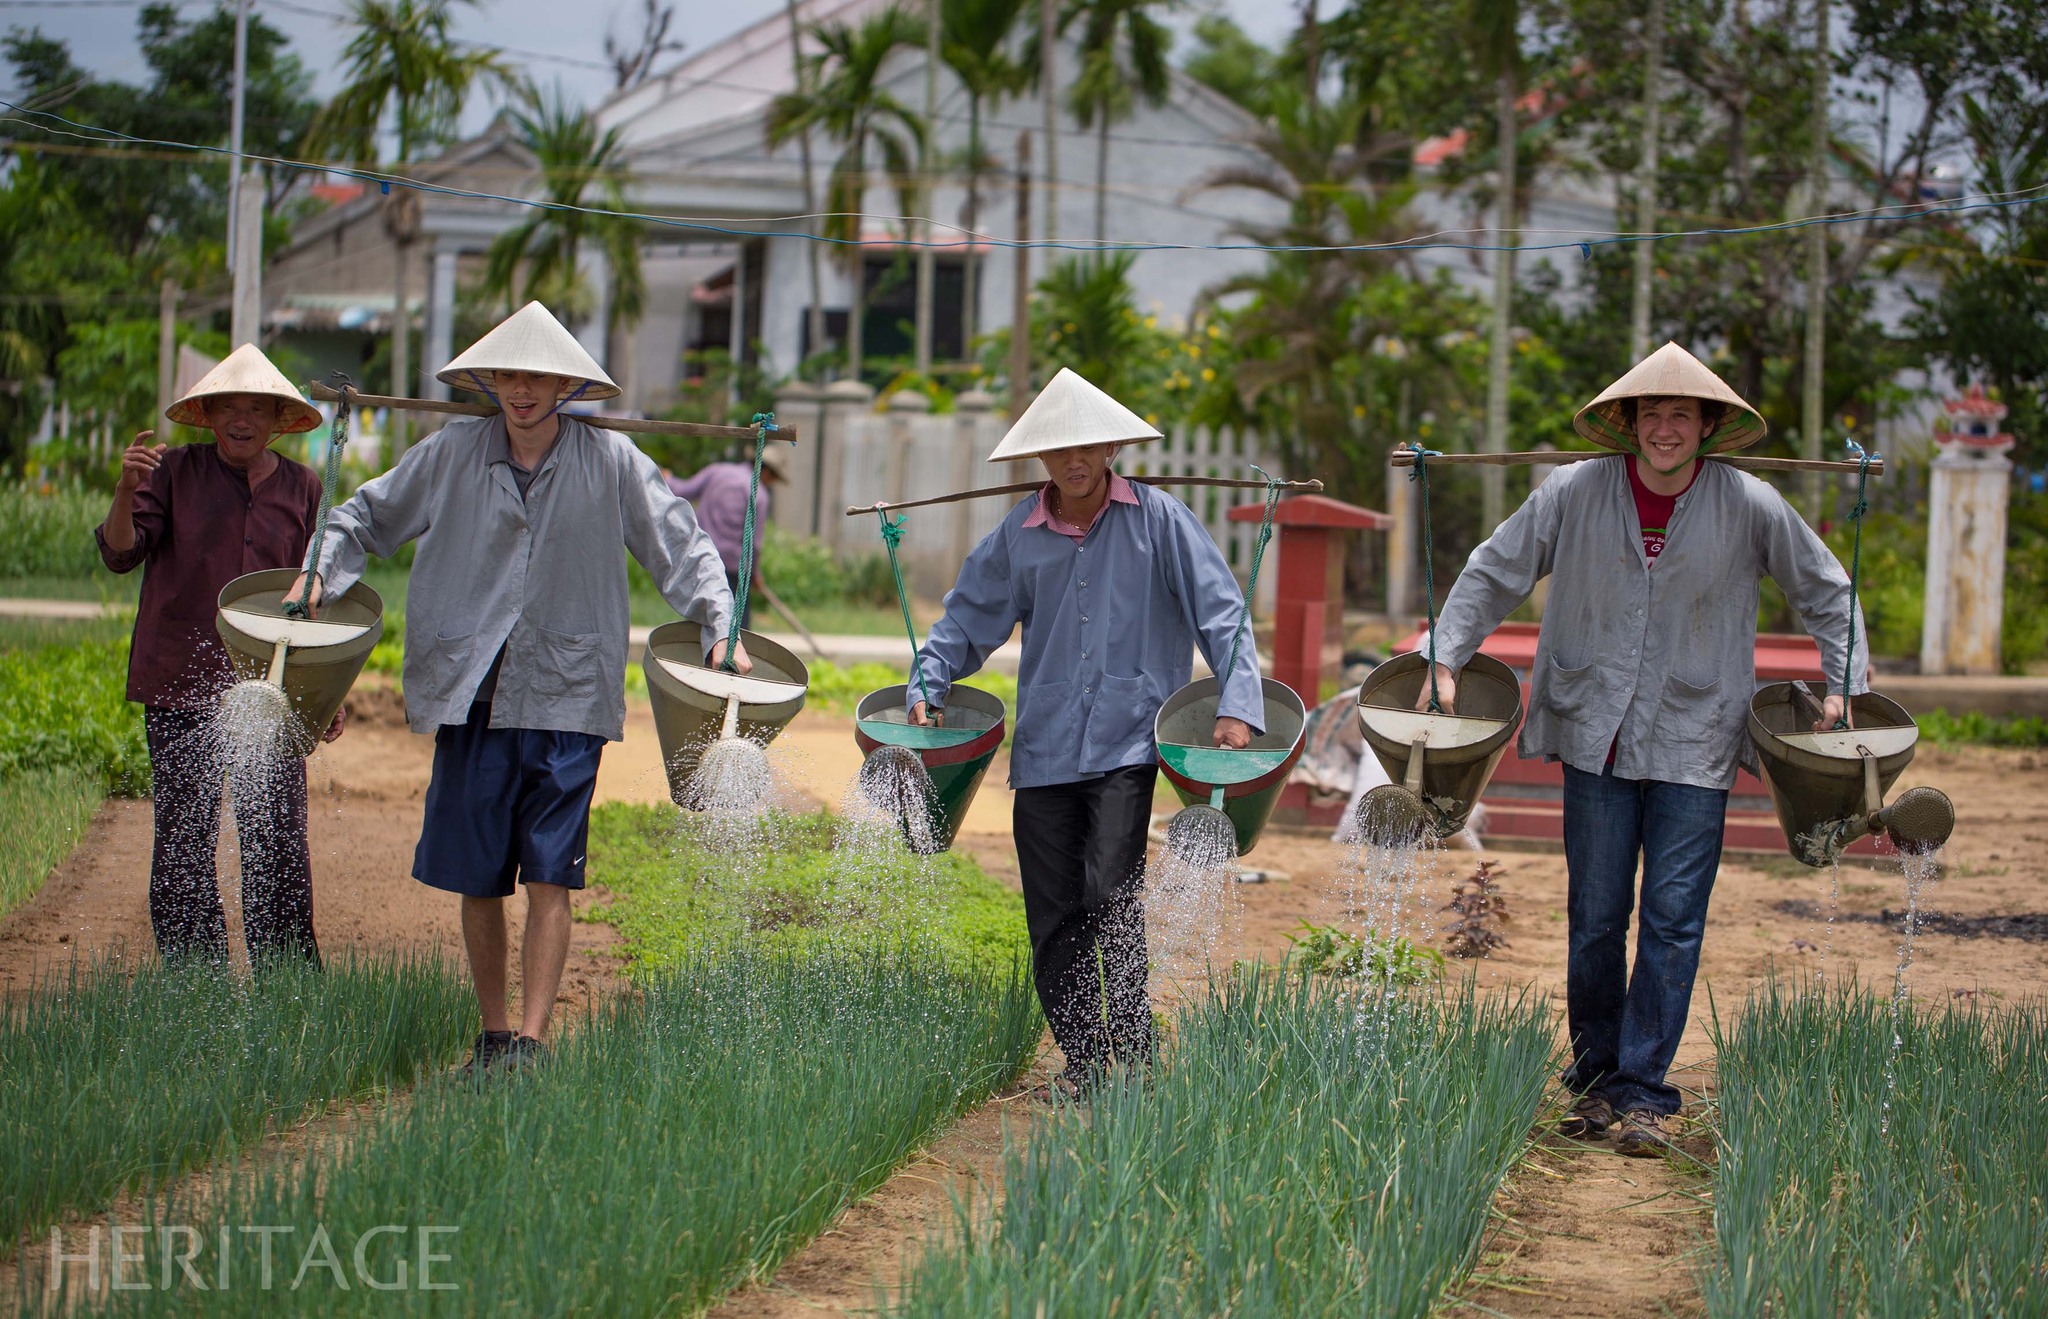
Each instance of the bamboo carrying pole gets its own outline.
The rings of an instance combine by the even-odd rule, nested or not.
[[[1463,453],[1434,455],[1428,459],[1430,467],[1445,465],[1509,466],[1524,465],[1555,465],[1617,455],[1619,450],[1593,451],[1540,451],[1501,453]],[[1857,473],[1863,467],[1858,461],[1793,459],[1709,454],[1706,458],[1744,470],[1761,471],[1804,471]],[[1391,462],[1397,469],[1414,467],[1415,455],[1411,449],[1398,448],[1392,451]],[[1884,459],[1877,457],[1871,460],[1868,470],[1871,476],[1884,475]]]
[[[845,511],[846,517],[964,501],[979,498],[1024,493],[1043,489],[1047,482],[1041,480],[952,493],[944,495],[892,503],[884,502],[861,506],[848,506]],[[1270,483],[1261,480],[1194,476],[1136,476],[1124,478],[1134,483],[1157,486],[1180,485],[1251,489],[1266,489]],[[1320,480],[1270,482],[1282,489],[1306,493],[1318,493],[1324,488]]]
[[[749,426],[728,426],[595,415],[574,414],[576,420],[597,428],[629,433],[645,433],[732,439],[753,439],[756,430]],[[497,415],[499,408],[480,404],[392,397],[366,394],[349,387],[347,392],[353,407],[390,407],[405,410],[483,417]],[[325,383],[311,382],[304,387],[308,397],[317,402],[338,402],[342,393]],[[798,440],[797,428],[779,425],[774,432],[776,438],[792,443]]]

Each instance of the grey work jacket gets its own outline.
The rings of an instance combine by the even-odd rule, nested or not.
[[[630,623],[626,550],[650,573],[665,600],[685,617],[708,625],[707,640],[726,634],[733,603],[720,558],[686,502],[673,495],[656,465],[624,437],[562,415],[560,435],[521,500],[501,416],[454,421],[412,447],[393,469],[367,482],[331,515],[319,562],[324,595],[338,595],[361,577],[368,555],[389,556],[407,541],[418,540],[408,591],[403,679],[408,721],[416,733],[465,722],[476,691],[502,646],[504,658],[491,708],[491,726],[581,732],[620,741],[624,723],[624,672]]]
[[[1561,761],[1587,773],[1600,774],[1613,747],[1615,776],[1730,789],[1740,765],[1756,768],[1745,721],[1755,687],[1754,652],[1759,579],[1769,574],[1819,645],[1830,692],[1840,692],[1850,611],[1848,577],[1831,551],[1771,486],[1724,463],[1708,461],[1674,509],[1665,547],[1654,565],[1646,558],[1623,454],[1560,467],[1468,560],[1438,616],[1437,661],[1459,669],[1545,575],[1551,576],[1519,747],[1522,757]],[[1857,617],[1853,692],[1866,691],[1865,628]]]

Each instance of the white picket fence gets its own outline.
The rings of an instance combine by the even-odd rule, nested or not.
[[[1043,480],[1043,468],[1037,461],[991,464],[986,461],[1009,424],[986,394],[963,394],[952,414],[930,415],[921,397],[897,395],[879,410],[863,387],[841,383],[822,391],[795,385],[777,400],[777,419],[800,430],[791,481],[774,499],[774,516],[778,523],[850,552],[879,549],[882,545],[873,515],[847,518],[844,509],[936,496],[955,491]],[[920,594],[938,596],[951,586],[963,558],[1024,496],[1020,493],[910,510],[901,549],[906,575]],[[1125,475],[1255,477],[1251,463],[1274,470],[1260,436],[1240,431],[1181,428],[1159,441],[1126,450],[1117,466]],[[1249,576],[1258,523],[1228,521],[1230,508],[1263,502],[1262,491],[1173,486],[1168,489],[1189,504],[1221,549],[1241,582]],[[1270,599],[1271,576],[1262,573],[1261,610]]]

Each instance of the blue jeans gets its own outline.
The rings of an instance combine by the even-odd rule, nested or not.
[[[1687,1021],[1708,907],[1721,853],[1727,791],[1580,771],[1564,766],[1564,845],[1569,875],[1567,1005],[1573,1062],[1561,1078],[1571,1090],[1604,1098],[1620,1111],[1678,1112],[1681,1093],[1664,1081]],[[1639,854],[1642,860],[1642,908],[1633,976],[1627,974],[1627,941]]]

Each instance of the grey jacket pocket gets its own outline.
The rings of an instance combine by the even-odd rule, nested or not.
[[[1144,678],[1103,675],[1095,693],[1087,701],[1085,745],[1089,750],[1114,752],[1134,742],[1149,742],[1158,704],[1147,699],[1146,684]],[[1084,764],[1084,771],[1097,768]]]
[[[1656,735],[1660,741],[1693,744],[1720,741],[1727,733],[1723,711],[1725,703],[1720,696],[1721,680],[1717,678],[1705,684],[1697,684],[1672,673],[1667,679],[1660,699]]]
[[[535,697],[557,699],[580,693],[594,692],[597,687],[597,667],[602,635],[597,633],[569,634],[536,625],[533,629],[535,640],[535,664],[530,680],[530,689]]]
[[[1567,667],[1553,654],[1543,675],[1542,706],[1560,718],[1575,719],[1592,712],[1599,703],[1601,688],[1597,663],[1589,663],[1576,667]]]

